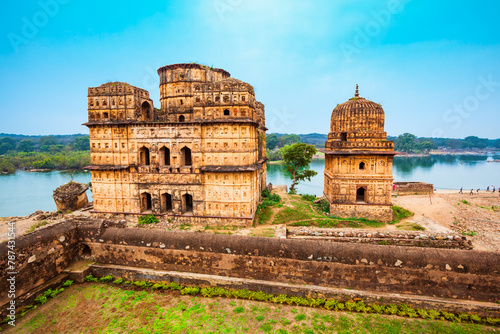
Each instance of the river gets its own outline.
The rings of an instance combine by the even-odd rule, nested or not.
[[[466,155],[433,155],[422,157],[395,157],[393,171],[395,181],[417,181],[433,183],[436,189],[458,189],[462,187],[467,190],[479,188],[483,190],[488,186],[500,187],[500,163],[487,160],[500,159],[499,155],[484,156]],[[69,173],[57,171],[49,172],[27,172],[19,171],[14,174],[6,175],[0,175],[0,216],[22,216],[27,215],[37,210],[51,211],[56,209],[52,196],[52,191],[59,186],[68,182],[72,178]],[[298,192],[321,196],[323,191],[324,160],[316,159],[311,163],[311,168],[319,173],[310,181],[302,182],[298,184]],[[291,180],[287,177],[283,164],[268,164],[267,171],[267,183],[291,185]],[[90,172],[78,172],[73,174],[73,181],[88,183],[91,179]],[[88,190],[87,195],[91,201],[92,195]]]

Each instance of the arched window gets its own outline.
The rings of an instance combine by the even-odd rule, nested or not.
[[[359,169],[362,170],[366,169],[365,168],[365,163],[363,162],[362,161],[359,165]]]
[[[170,164],[170,152],[169,148],[165,147],[162,147],[160,150],[160,164],[165,166],[169,166]]]
[[[359,203],[366,203],[365,196],[365,192],[366,192],[364,187],[361,187],[357,189],[356,198],[356,202]]]
[[[161,212],[165,212],[172,211],[172,198],[171,194],[165,193],[161,195]]]
[[[143,146],[139,150],[139,164],[142,165],[146,165],[144,166],[150,165],[150,152],[148,148]]]
[[[151,194],[147,193],[142,193],[140,197],[141,205],[141,212],[144,212],[152,210],[152,205]]]
[[[191,150],[187,147],[186,146],[181,149],[181,166],[191,166],[192,164],[191,154]]]
[[[185,122],[185,116],[184,115],[180,115],[179,118],[179,122]]]
[[[145,101],[145,102],[142,103],[141,113],[142,119],[143,121],[147,121],[151,120],[151,107],[149,103]]]
[[[184,100],[180,99],[180,105],[183,105],[183,101]]]
[[[109,118],[109,114],[106,112],[103,113],[103,118],[105,118],[105,119]]]
[[[184,194],[181,199],[182,205],[182,212],[185,213],[192,213],[193,211],[193,199],[191,195],[189,194]]]
[[[227,109],[224,110],[224,115],[227,116],[231,115],[230,114],[230,111]]]
[[[347,133],[341,133],[341,141],[347,141]]]

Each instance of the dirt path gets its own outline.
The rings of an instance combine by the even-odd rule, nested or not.
[[[499,193],[483,192],[472,196],[468,194],[458,194],[458,191],[437,191],[430,199],[428,195],[421,195],[399,196],[393,199],[393,203],[403,207],[414,212],[416,216],[406,219],[417,223],[432,231],[442,232],[453,231],[461,233],[465,233],[471,236],[475,249],[500,252],[500,223],[495,223],[500,221],[500,198]]]

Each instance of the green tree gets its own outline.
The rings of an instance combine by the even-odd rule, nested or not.
[[[73,143],[73,148],[78,151],[86,151],[90,150],[89,136],[85,136],[83,137],[79,137],[75,138],[74,145]]]
[[[398,136],[398,137],[395,142],[395,150],[398,151],[405,152],[409,153],[414,151],[416,148],[416,141],[415,143],[416,136],[412,134],[408,133],[404,133],[403,135]]]
[[[445,142],[445,146],[454,150],[460,148],[461,144],[461,141],[458,139],[446,139]]]
[[[49,135],[51,136],[44,136],[39,138],[38,143],[40,151],[44,152],[48,152],[50,150],[50,146],[57,145],[58,143],[57,139],[53,136]]]
[[[266,154],[267,156],[270,161],[277,161],[282,160],[282,156],[281,155],[280,150],[276,149],[272,150],[267,149],[266,152]]]
[[[300,136],[293,134],[287,135],[289,134],[285,135],[284,135],[278,138],[278,147],[284,147],[284,146],[293,144],[297,143],[301,143]]]
[[[317,149],[312,145],[301,143],[295,143],[297,144],[288,145],[280,149],[281,154],[285,163],[285,167],[288,173],[290,174],[293,181],[290,190],[291,194],[296,192],[295,186],[301,181],[307,180],[310,181],[313,176],[317,175],[316,171],[308,169],[310,163],[311,163],[313,155],[317,152]]]
[[[427,154],[431,149],[435,149],[439,146],[437,146],[432,138],[428,138],[430,139],[425,139],[422,141],[417,144],[418,149],[425,151]]]
[[[32,140],[26,139],[22,139],[18,144],[16,148],[17,151],[22,152],[33,152],[35,149],[35,144]]]
[[[2,137],[4,138],[0,138],[0,155],[4,154],[9,151],[11,150],[15,150],[16,145],[15,144],[15,140],[9,137]]]
[[[266,136],[266,147],[270,150],[274,150],[276,147],[278,143],[278,136],[275,134],[270,134]]]
[[[483,149],[487,147],[489,143],[487,139],[483,138],[479,138],[475,136],[467,136],[462,143],[462,147],[465,148],[472,148]]]

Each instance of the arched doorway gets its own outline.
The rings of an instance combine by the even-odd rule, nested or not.
[[[181,165],[184,166],[191,166],[192,164],[191,154],[191,150],[187,147],[186,146],[181,149]]]
[[[161,195],[161,212],[165,212],[172,211],[172,198],[171,194],[165,193]]]
[[[142,193],[140,197],[141,207],[141,212],[151,211],[152,209],[152,203],[151,194],[147,193]]]
[[[185,116],[184,115],[180,115],[179,118],[179,122],[185,122]]]
[[[356,202],[359,203],[366,203],[365,196],[365,194],[366,192],[364,187],[361,187],[357,189],[356,198]]]
[[[141,113],[142,119],[143,121],[147,121],[151,120],[151,107],[149,103],[147,102],[143,102],[141,108]]]
[[[193,211],[193,199],[191,195],[189,194],[185,194],[183,195],[182,196],[182,209],[183,213],[192,213]]]
[[[139,149],[139,165],[147,166],[150,165],[150,152],[148,148],[144,146]]]

